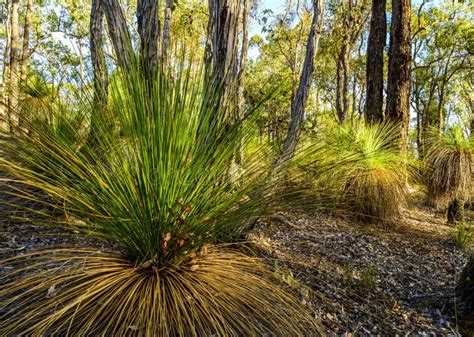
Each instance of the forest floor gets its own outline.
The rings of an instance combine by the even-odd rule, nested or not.
[[[318,213],[285,214],[283,220],[278,219],[260,222],[250,238],[259,252],[270,258],[276,268],[281,270],[281,278],[290,285],[298,284],[297,280],[305,284],[299,291],[301,297],[314,312],[328,335],[344,336],[389,335],[417,335],[458,336],[454,294],[455,281],[473,248],[472,244],[462,250],[454,244],[452,237],[453,228],[447,226],[443,215],[419,204],[415,207],[403,211],[402,217],[398,222],[388,225],[361,224],[350,220]]]
[[[322,323],[327,335],[341,336],[382,335],[457,335],[454,290],[455,281],[472,247],[462,250],[455,246],[451,237],[452,228],[447,226],[442,215],[434,213],[432,209],[419,205],[403,211],[403,217],[399,222],[389,225],[368,225],[321,213],[311,213],[286,214],[273,220],[259,222],[249,238],[258,252],[267,258],[284,281],[297,288],[302,300],[306,303]],[[26,222],[17,219],[26,217],[24,211],[14,206],[15,200],[11,199],[12,205],[0,205],[0,260],[39,249],[84,244],[84,237],[58,230],[48,229],[36,224],[34,215]],[[107,248],[107,244],[94,240],[87,239],[87,244]],[[25,206],[42,207],[21,203]]]

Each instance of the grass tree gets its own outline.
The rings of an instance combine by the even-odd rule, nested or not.
[[[336,201],[336,207],[344,209],[366,222],[374,222],[392,220],[399,216],[401,207],[405,201],[404,187],[407,175],[407,169],[411,169],[407,162],[406,157],[402,155],[396,146],[399,135],[397,127],[390,124],[379,124],[367,125],[360,123],[354,126],[347,124],[342,125],[334,132],[327,136],[325,141],[330,152],[328,160],[334,164],[324,166],[336,168],[327,172],[326,184],[332,186],[331,190]]]
[[[0,277],[0,334],[73,335],[201,336],[206,335],[318,335],[318,326],[314,319],[286,289],[270,270],[256,258],[249,256],[238,246],[225,243],[246,230],[248,223],[260,215],[274,211],[281,199],[282,190],[261,187],[266,175],[262,161],[249,162],[229,180],[229,170],[236,147],[251,140],[254,113],[248,111],[246,119],[229,126],[225,111],[214,108],[218,99],[213,88],[205,88],[202,72],[192,67],[182,65],[179,77],[172,80],[161,70],[152,84],[137,70],[120,71],[110,84],[109,104],[95,121],[96,145],[89,146],[86,123],[76,118],[62,118],[64,110],[52,104],[48,109],[62,124],[32,122],[37,118],[27,118],[29,132],[3,139],[1,145],[6,154],[0,160],[0,169],[8,173],[12,181],[20,182],[11,193],[26,200],[32,200],[65,213],[72,223],[51,216],[47,225],[69,229],[110,243],[109,249],[99,249],[93,246],[57,248],[30,253],[3,261],[0,267],[14,267]],[[259,200],[249,197],[257,191],[261,194]]]
[[[448,203],[447,219],[449,223],[459,222],[463,220],[463,216],[464,204],[471,191],[472,185],[472,156],[474,149],[474,139],[468,136],[463,128],[459,125],[454,125],[441,134],[436,130],[431,130],[428,145],[428,152],[426,156],[426,160],[428,168],[427,176],[428,196],[431,201],[436,205]]]

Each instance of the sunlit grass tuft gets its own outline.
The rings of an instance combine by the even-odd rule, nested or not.
[[[398,129],[390,124],[365,125],[361,123],[354,125],[343,125],[328,135],[323,141],[329,149],[328,162],[332,162],[334,169],[329,171],[326,175],[326,183],[332,192],[335,206],[344,210],[366,222],[391,221],[399,216],[401,207],[405,202],[405,193],[404,189],[407,177],[410,173],[410,165],[407,160],[396,147],[398,134]]]

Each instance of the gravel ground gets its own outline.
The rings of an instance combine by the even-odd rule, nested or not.
[[[302,298],[310,307],[321,321],[328,335],[350,336],[373,335],[415,335],[458,336],[455,310],[454,289],[456,277],[460,272],[472,247],[462,250],[455,246],[451,238],[452,228],[445,225],[442,217],[426,209],[417,208],[404,211],[402,220],[395,224],[379,226],[359,224],[323,214],[293,214],[260,223],[250,237],[253,244],[262,254],[273,259],[275,267],[284,266],[282,277],[291,284],[300,281],[305,285],[300,292]]]

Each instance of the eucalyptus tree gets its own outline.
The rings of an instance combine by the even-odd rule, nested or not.
[[[413,28],[414,32],[412,36],[413,58],[411,89],[411,107],[416,112],[417,120],[417,146],[421,157],[426,152],[425,145],[429,137],[429,129],[436,128],[441,134],[452,119],[456,118],[467,125],[470,121],[472,94],[472,79],[470,75],[474,66],[468,38],[474,30],[474,26],[469,17],[471,5],[463,3],[446,4],[439,6],[433,6],[424,0],[415,12],[416,18],[413,22]]]
[[[411,43],[410,39],[411,29],[411,24],[410,20],[411,14],[411,0],[393,0],[392,3],[389,52],[388,59],[388,69],[387,92],[386,117],[393,122],[399,124],[401,129],[400,138],[400,150],[407,151],[408,139],[410,95],[409,88],[411,72]]]
[[[277,166],[289,160],[293,156],[301,134],[305,107],[308,99],[314,68],[314,61],[318,46],[322,24],[324,9],[324,0],[312,0],[313,16],[309,35],[306,47],[306,53],[302,71],[301,72],[299,85],[295,96],[292,102],[290,120],[287,136],[283,144],[280,156],[276,163]]]
[[[367,0],[350,0],[336,3],[333,27],[332,28],[335,35],[334,42],[337,46],[336,78],[336,99],[335,104],[339,122],[344,122],[349,115],[350,101],[350,89],[351,67],[352,59],[351,55],[358,39],[363,32],[370,13],[369,8],[369,4]]]
[[[366,103],[365,112],[367,121],[371,123],[375,122],[379,122],[383,120],[383,105],[384,73],[384,50],[386,43],[387,26],[386,9],[386,0],[373,0],[372,4],[370,26],[367,48],[366,79],[367,84],[366,95]]]

